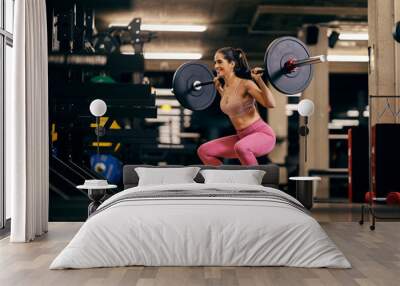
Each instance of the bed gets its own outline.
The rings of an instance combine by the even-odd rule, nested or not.
[[[202,169],[213,169],[236,170],[257,169],[265,171],[260,185],[229,183],[203,183],[204,179],[199,172],[194,183],[148,185],[144,186],[138,185],[138,175],[134,169],[139,165],[125,165],[123,171],[123,181],[125,190],[106,200],[84,224],[72,240],[52,262],[50,269],[109,267],[136,265],[153,266],[272,266],[350,268],[350,263],[317,222],[297,200],[278,189],[279,177],[279,169],[275,164],[255,166],[198,166]],[[171,168],[181,167],[172,165],[154,168]]]

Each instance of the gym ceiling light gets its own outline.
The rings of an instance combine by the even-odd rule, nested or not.
[[[207,30],[207,26],[203,25],[189,25],[181,24],[183,25],[177,24],[141,24],[141,30],[150,31],[157,31],[178,32],[203,32]],[[108,27],[114,27],[127,26],[127,24],[119,23],[112,23],[108,25],[110,26]]]
[[[143,54],[145,59],[154,60],[197,60],[201,59],[203,55],[200,53],[179,52],[178,52],[144,52]],[[135,53],[131,52],[123,52],[123,54],[128,55],[132,55]]]
[[[334,55],[330,54],[332,55],[327,55],[327,61],[332,62],[368,62],[369,60],[369,59],[368,55]]]
[[[363,33],[345,32],[340,32],[339,36],[339,40],[356,41],[367,41],[368,39],[368,33]]]
[[[195,53],[175,52],[160,52],[156,53],[156,52],[153,53],[149,52],[145,52],[144,54],[144,58],[147,59],[156,59],[175,60],[198,60],[202,58],[202,54],[200,53]]]
[[[183,25],[163,24],[141,24],[141,28],[142,30],[153,31],[160,31],[181,32],[203,32],[207,30],[207,26],[203,25]]]

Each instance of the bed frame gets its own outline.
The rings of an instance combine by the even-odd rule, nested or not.
[[[205,165],[190,165],[193,166],[199,167],[202,169],[208,169],[231,170],[246,170],[250,169],[261,170],[267,171],[262,180],[262,185],[267,187],[278,188],[279,186],[279,167],[274,164],[269,164],[265,165],[252,166],[230,165],[213,166]],[[138,176],[134,169],[137,167],[167,168],[185,167],[182,165],[170,165],[162,166],[140,165],[125,165],[123,168],[123,179],[124,189],[135,187],[138,185]],[[195,179],[195,181],[199,183],[204,183],[204,179],[199,172]]]

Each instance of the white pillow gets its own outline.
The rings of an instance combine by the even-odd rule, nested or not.
[[[193,179],[195,178],[200,169],[199,167],[191,167],[169,168],[154,168],[140,167],[136,167],[135,170],[138,175],[139,179],[138,186],[157,185],[173,184],[196,183]]]
[[[215,170],[201,170],[200,172],[204,178],[206,183],[231,183],[244,184],[257,185],[261,185],[264,176],[266,172],[262,170]]]

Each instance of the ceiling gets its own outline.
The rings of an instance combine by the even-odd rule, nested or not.
[[[262,61],[266,47],[274,38],[285,35],[297,35],[299,29],[305,25],[321,23],[330,27],[339,28],[346,23],[349,27],[367,28],[367,0],[263,0],[153,0],[116,0],[112,1],[102,0],[79,0],[96,8],[96,30],[101,31],[106,29],[110,23],[129,23],[133,18],[140,17],[143,24],[200,24],[207,25],[208,29],[201,33],[179,32],[157,32],[157,38],[144,45],[144,52],[201,52],[204,60],[211,60],[216,49],[226,46],[241,47],[247,54],[250,61]]]

